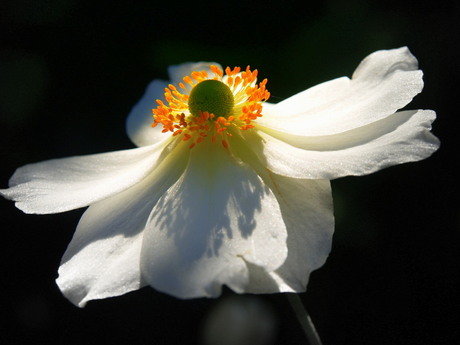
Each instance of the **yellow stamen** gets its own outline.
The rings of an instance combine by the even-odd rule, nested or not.
[[[212,142],[216,142],[218,135],[224,148],[228,149],[229,145],[228,139],[233,135],[230,131],[238,130],[249,130],[254,128],[253,121],[262,116],[263,102],[269,99],[270,94],[266,88],[267,78],[257,85],[258,70],[251,71],[249,65],[242,73],[240,67],[226,68],[225,73],[217,66],[211,64],[210,69],[215,76],[210,77],[206,71],[195,71],[183,78],[184,83],[180,82],[177,86],[170,84],[165,89],[164,96],[167,104],[160,100],[156,100],[157,106],[153,111],[154,122],[151,127],[155,127],[159,124],[163,125],[162,133],[171,132],[174,137],[182,136],[182,141],[190,141],[190,149],[210,137]],[[190,95],[185,84],[191,85],[192,89],[200,83],[207,80],[215,80],[225,84],[233,95],[234,104],[230,111],[224,111],[225,116],[210,113],[202,108],[197,110],[192,114],[189,107]],[[211,98],[211,103],[216,101]]]

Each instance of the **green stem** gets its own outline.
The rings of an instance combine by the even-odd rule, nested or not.
[[[315,327],[310,317],[302,303],[302,302],[298,295],[294,293],[286,293],[287,297],[295,313],[298,320],[301,325],[310,345],[322,345],[321,339],[320,339]]]

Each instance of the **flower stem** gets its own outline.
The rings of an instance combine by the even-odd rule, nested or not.
[[[294,293],[286,293],[287,297],[294,311],[299,322],[300,323],[310,345],[322,345],[321,339],[320,339],[315,327],[310,317],[302,303],[302,302],[298,295]]]

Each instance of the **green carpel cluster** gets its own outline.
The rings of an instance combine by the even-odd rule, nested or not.
[[[214,120],[221,116],[226,118],[233,114],[234,100],[233,93],[227,85],[217,80],[205,80],[194,86],[190,93],[188,103],[189,109],[192,115],[196,116],[200,116],[200,112],[202,113],[207,112],[215,115]]]

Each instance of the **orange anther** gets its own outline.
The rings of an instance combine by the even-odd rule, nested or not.
[[[233,77],[229,77],[227,80],[227,83],[230,88],[233,86],[233,81],[234,81]]]
[[[234,86],[235,88],[240,84],[242,80],[240,76],[237,76],[235,79]]]
[[[192,72],[191,77],[197,81],[200,81],[202,77],[201,76],[199,72]]]
[[[220,69],[220,68],[214,65],[211,65],[210,68],[212,72],[216,74],[220,77],[224,76],[223,75],[223,73]]]

